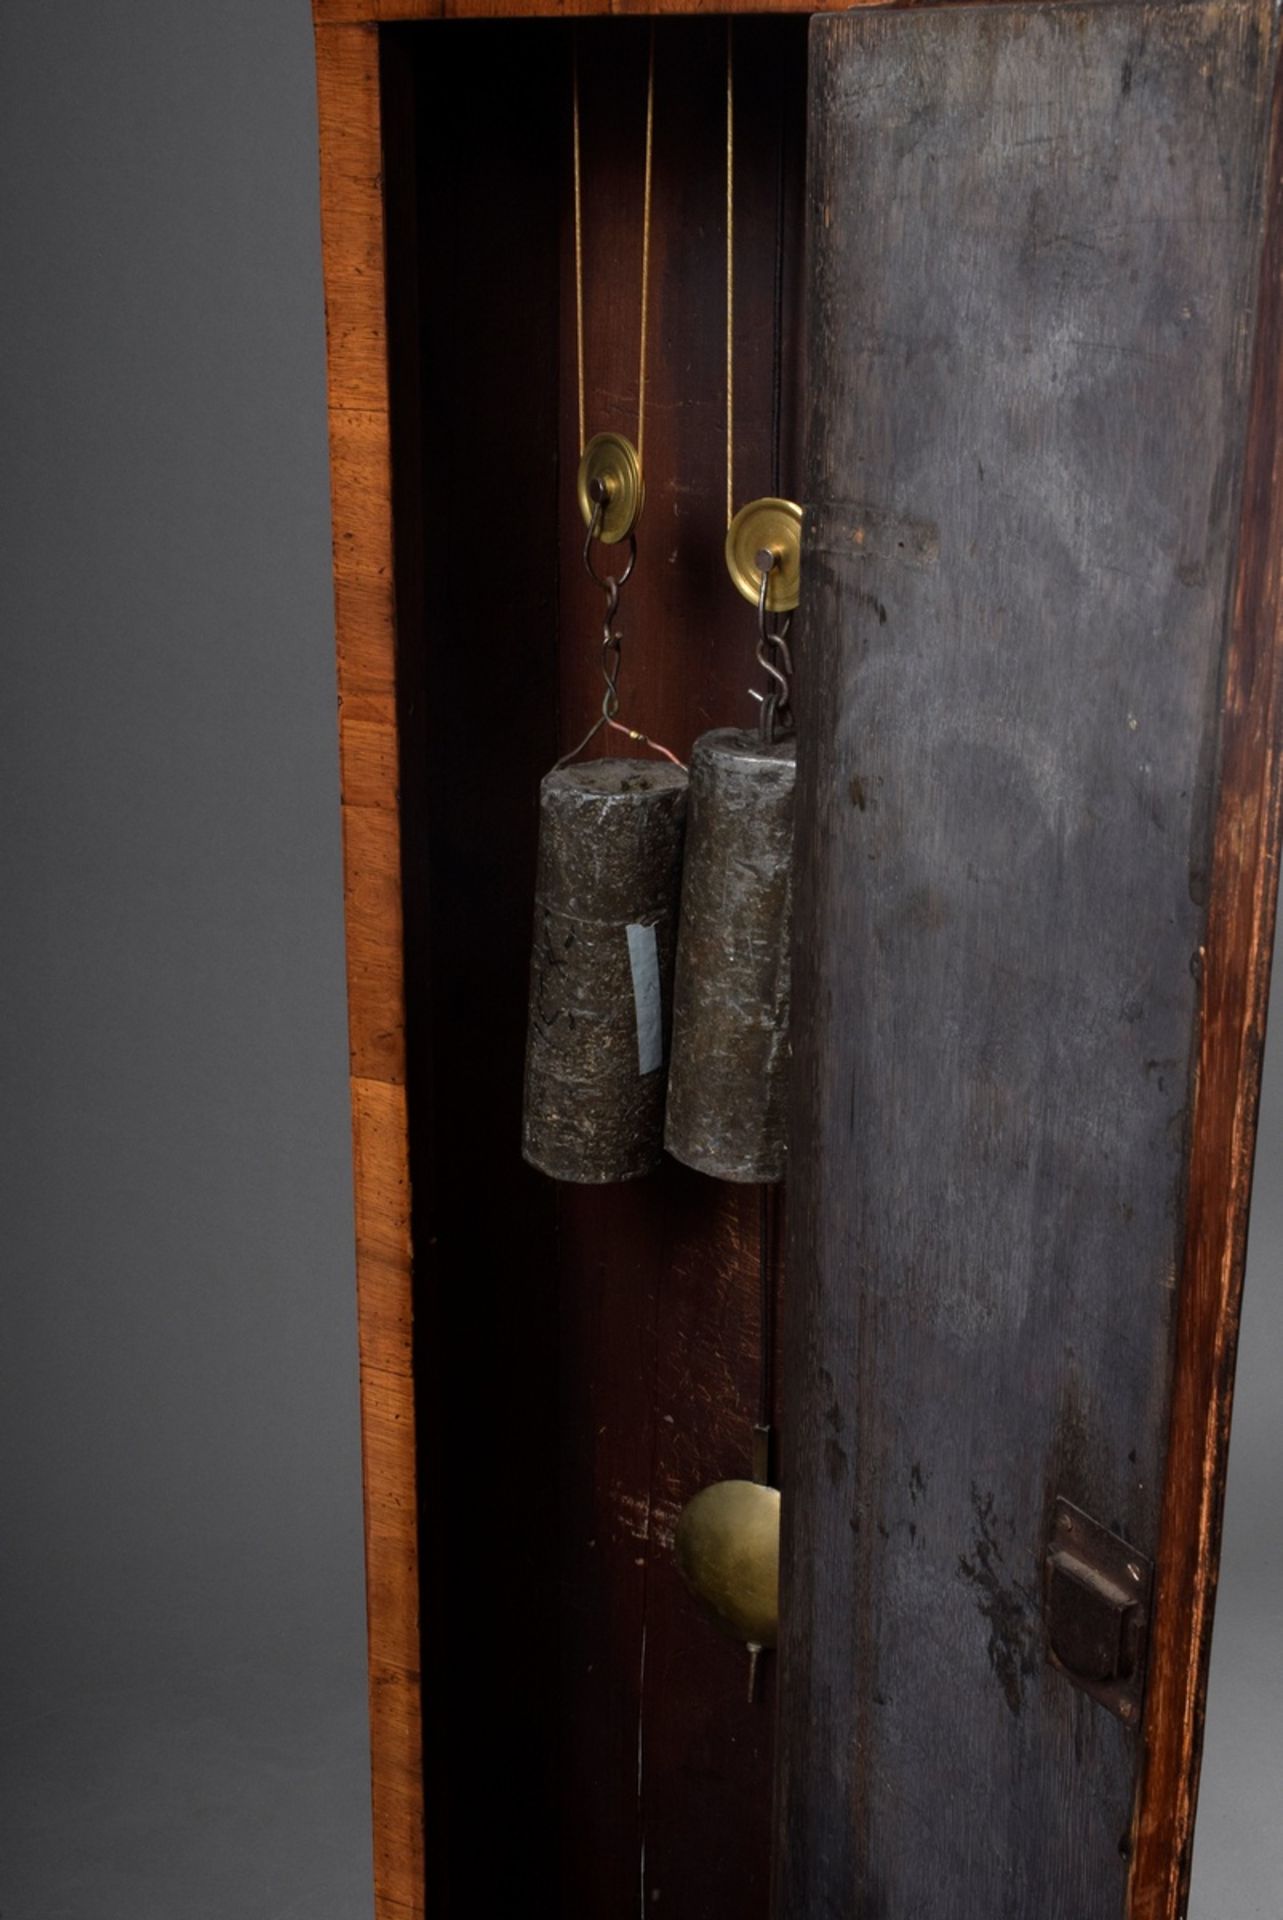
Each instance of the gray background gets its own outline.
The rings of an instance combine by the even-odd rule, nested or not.
[[[4,0],[0,10],[0,942],[0,1220],[3,1512],[0,1630],[6,1797],[0,1812],[0,1911],[11,1920],[360,1920],[371,1912],[352,1238],[313,50],[305,0]]]
[[[355,1353],[313,66],[308,0],[5,0],[0,16],[0,985],[0,1272],[3,1276],[0,1563],[0,1916],[14,1920],[365,1920],[370,1913]],[[1277,1920],[1283,1861],[1283,1516],[1276,1463],[1282,1442],[1283,1040],[1276,1035],[1267,1070],[1193,1920]]]

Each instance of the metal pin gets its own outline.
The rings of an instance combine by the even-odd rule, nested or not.
[[[770,1459],[772,1440],[772,1430],[769,1424],[757,1423],[753,1429],[752,1474],[754,1480],[757,1484],[765,1486],[770,1484]]]

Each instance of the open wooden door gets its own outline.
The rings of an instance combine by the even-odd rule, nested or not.
[[[785,1318],[783,1651],[777,1805],[777,1920],[1174,1920],[1184,1901],[1279,837],[1277,728],[1279,244],[1272,11],[1256,0],[976,8],[854,14],[812,22],[806,613],[800,646],[800,819],[790,1289]]]

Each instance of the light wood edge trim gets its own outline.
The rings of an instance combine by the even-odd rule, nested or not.
[[[545,19],[752,14],[809,15],[901,7],[915,0],[313,0],[313,16],[318,25],[356,24],[387,25],[447,19]],[[958,0],[916,0],[918,6],[931,8],[958,4]],[[1051,4],[1082,4],[1082,0],[1051,0]],[[978,0],[982,4],[1010,4],[1010,0]],[[1151,0],[1151,4],[1178,4],[1180,0]]]
[[[388,24],[451,18],[563,18],[620,15],[685,15],[774,12],[806,14],[829,11],[847,11],[853,6],[896,4],[896,0],[662,0],[660,0],[312,0],[316,24]]]
[[[1283,645],[1283,109],[1283,86],[1276,42],[1266,221],[1224,707],[1221,762],[1201,991],[1201,1025],[1190,1140],[1189,1193],[1144,1730],[1143,1766],[1134,1827],[1129,1920],[1181,1920],[1188,1900],[1259,1096],[1278,886],[1283,765],[1279,660]]]
[[[378,35],[368,26],[319,26],[316,31],[323,263],[325,287],[351,1055],[366,1562],[376,1920],[421,1920],[424,1913],[424,1823],[417,1484],[412,1336],[409,1146],[404,1084],[404,994],[396,744],[395,622],[386,348]]]

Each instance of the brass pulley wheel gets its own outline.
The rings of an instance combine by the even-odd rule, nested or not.
[[[625,436],[604,431],[592,437],[585,447],[578,470],[577,491],[580,510],[586,527],[592,524],[594,512],[600,504],[597,538],[609,546],[625,539],[635,528],[644,504],[644,487],[637,450]]]
[[[725,548],[726,562],[733,583],[745,599],[756,606],[760,595],[763,554],[773,556],[766,601],[766,611],[777,613],[791,612],[799,604],[802,508],[792,501],[766,496],[745,505],[734,516],[727,532]]]

